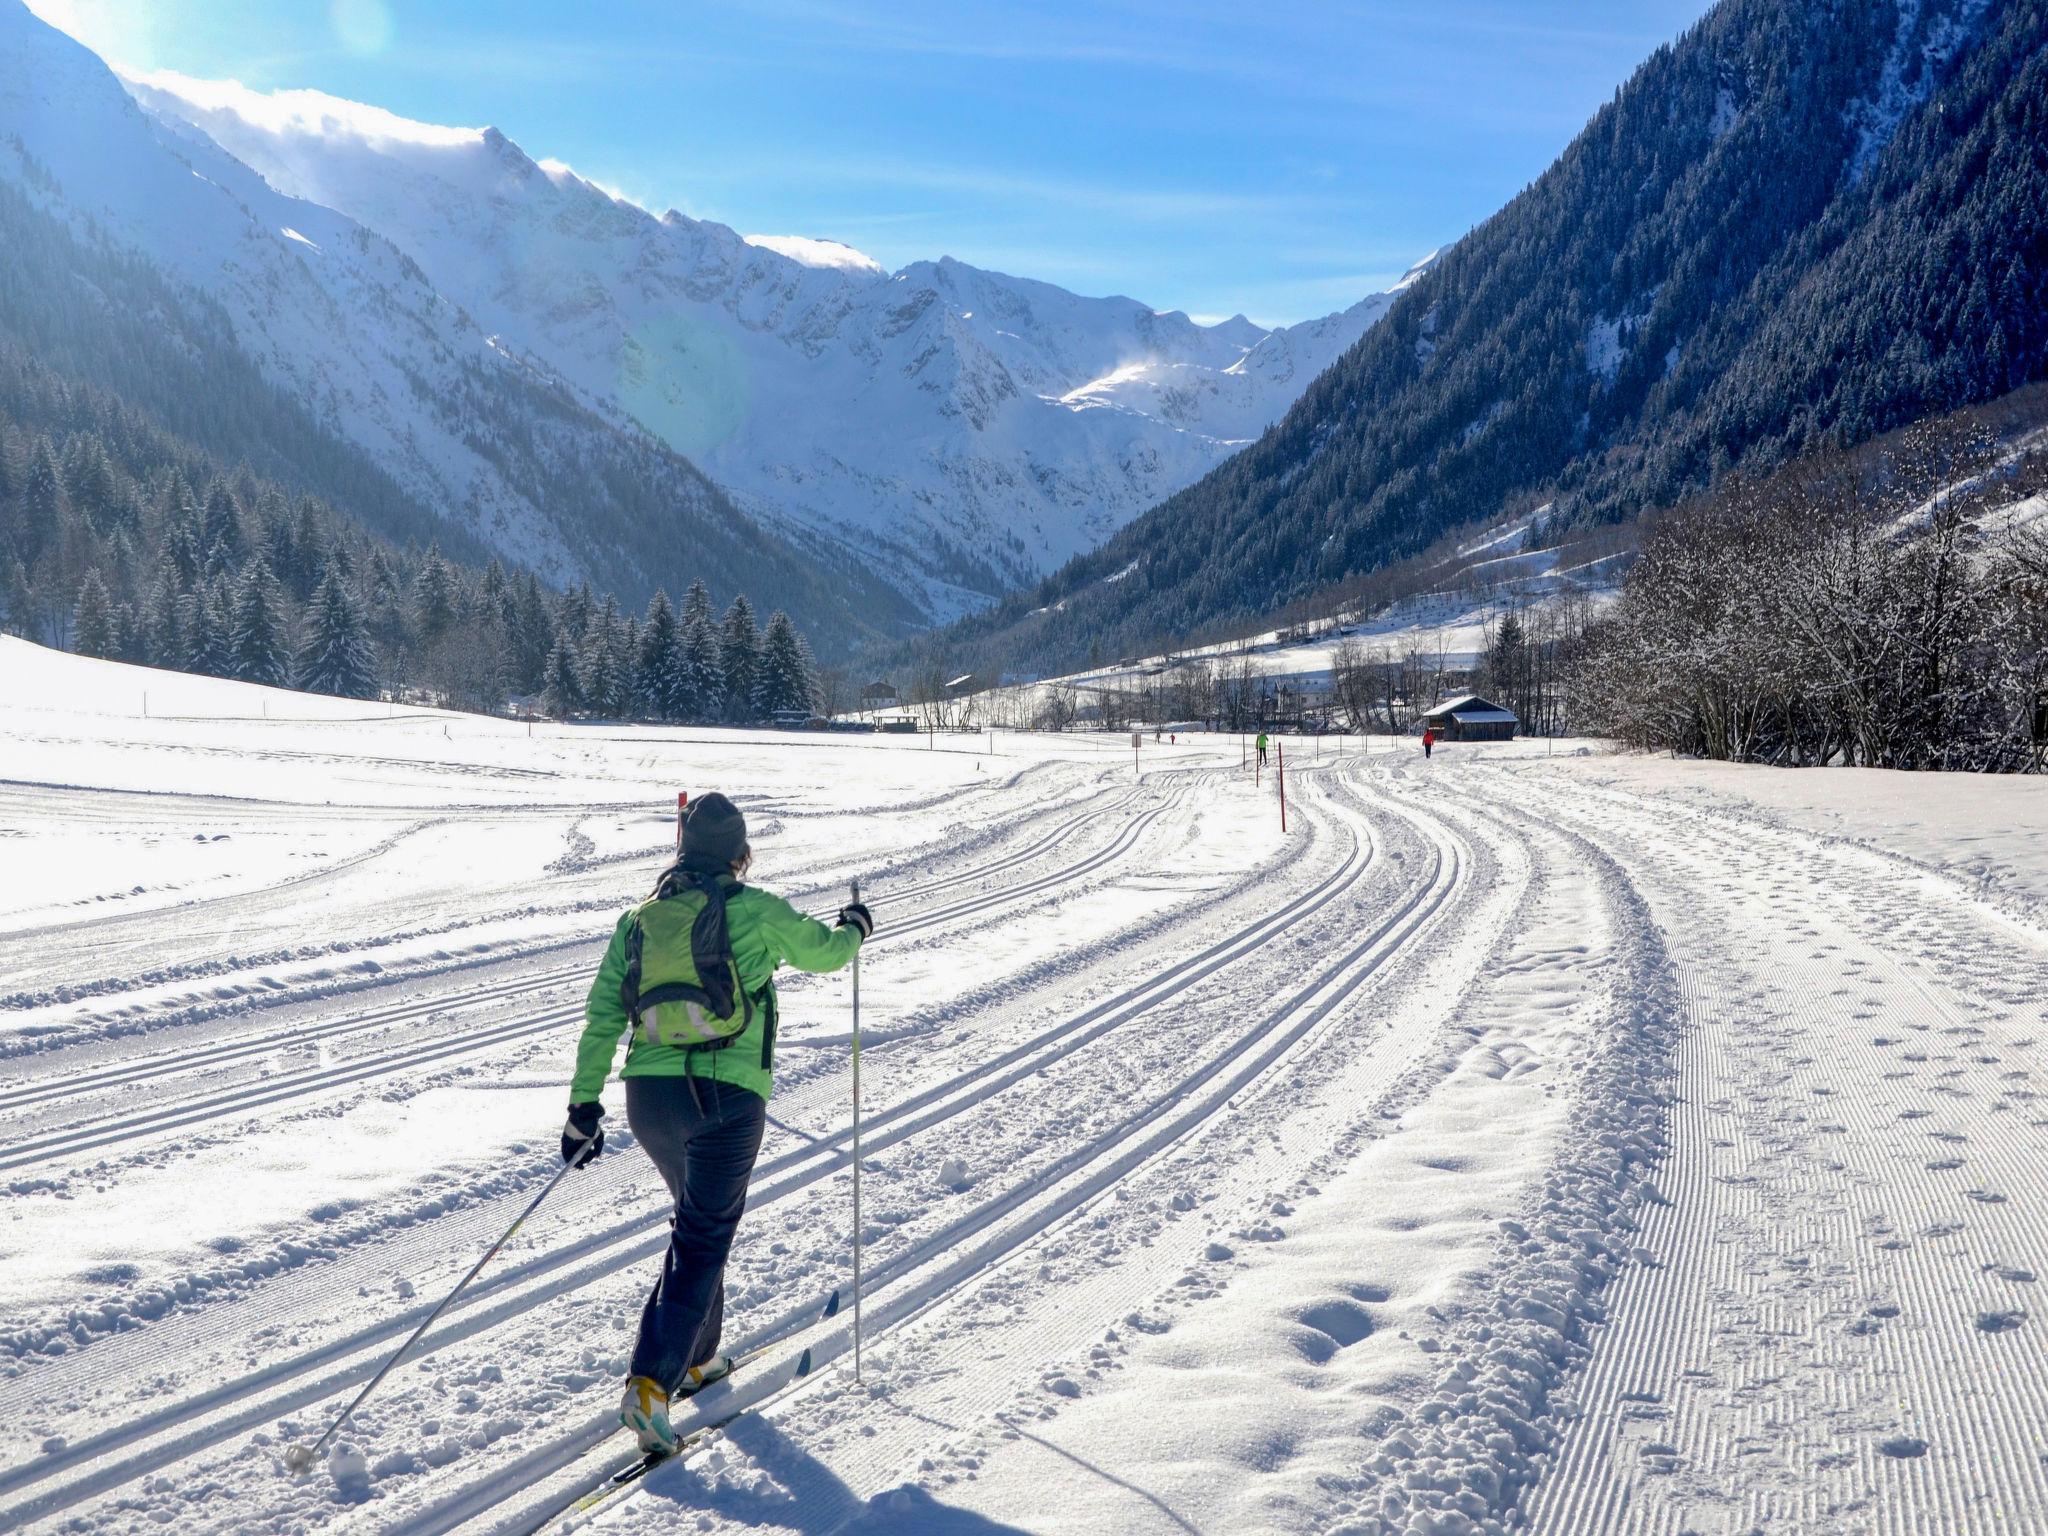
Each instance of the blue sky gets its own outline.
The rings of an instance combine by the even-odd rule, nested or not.
[[[1125,293],[1159,307],[1285,323],[1345,306],[1484,218],[1540,172],[1645,56],[1704,14],[1709,0],[1430,0],[1213,4],[1208,0],[604,0],[29,0],[30,7],[116,61],[269,87],[312,87],[431,122],[501,128],[536,158],[554,157],[658,210],[671,206],[754,233],[819,235],[852,243],[890,267],[941,254],[1095,293]]]

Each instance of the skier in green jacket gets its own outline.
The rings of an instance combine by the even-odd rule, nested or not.
[[[661,1273],[645,1304],[620,1417],[647,1452],[667,1452],[677,1445],[668,1405],[731,1373],[732,1359],[718,1352],[723,1320],[723,1273],[765,1128],[778,1010],[773,974],[784,963],[816,973],[847,966],[873,928],[866,906],[849,903],[833,928],[798,913],[782,898],[742,883],[752,861],[742,814],[724,795],[711,792],[692,804],[684,823],[681,851],[647,903],[622,915],[588,996],[561,1149],[564,1161],[582,1167],[603,1149],[601,1092],[612,1068],[618,1040],[634,1020],[621,986],[638,963],[639,922],[647,906],[690,890],[707,876],[722,889],[733,971],[751,1009],[745,1029],[715,1048],[661,1045],[646,1028],[634,1028],[623,1071],[628,1121],[637,1141],[655,1162],[674,1200],[672,1236]]]

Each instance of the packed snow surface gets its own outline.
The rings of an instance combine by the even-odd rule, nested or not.
[[[728,1278],[731,1345],[769,1351],[690,1413],[758,1406],[603,1513],[616,1532],[1618,1532],[2011,1532],[2048,1526],[2048,1371],[2036,1337],[2048,1131],[2039,1096],[2048,951],[2048,808],[2039,782],[1745,769],[1612,756],[1593,744],[1288,743],[1286,795],[1215,737],[1131,751],[1127,737],[871,737],[539,725],[304,696],[77,659],[0,639],[0,844],[9,851],[0,958],[0,1527],[47,1530],[530,1532],[625,1458],[610,1422],[639,1304],[666,1235],[661,1185],[614,1110],[605,1158],[568,1178],[302,1477],[285,1469],[550,1176],[583,993],[614,914],[646,890],[671,847],[676,790],[727,790],[748,815],[760,882],[828,914],[857,874],[879,920],[861,975],[865,1352],[853,1379],[849,1310],[821,1317],[834,1287],[851,1300],[849,977],[789,978],[772,1121]]]

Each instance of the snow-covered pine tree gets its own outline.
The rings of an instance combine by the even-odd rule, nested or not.
[[[281,687],[289,675],[280,586],[265,560],[258,555],[246,564],[235,586],[228,647],[230,669],[235,677],[248,682]]]
[[[555,627],[545,595],[534,573],[527,570],[518,584],[514,621],[511,627],[514,677],[517,690],[528,694],[537,692],[544,686],[547,661],[552,649]]]
[[[665,591],[657,591],[649,606],[646,619],[640,631],[638,651],[634,659],[633,684],[639,710],[653,719],[674,719],[683,690],[679,669],[678,633],[674,612]]]
[[[138,616],[133,640],[136,661],[155,666],[174,666],[178,656],[178,595],[174,579],[169,570],[161,570],[151,587]]]
[[[422,558],[412,584],[410,620],[413,632],[422,650],[429,648],[454,625],[458,618],[455,577],[436,544],[430,547]]]
[[[735,596],[723,619],[720,637],[720,662],[724,700],[728,717],[736,722],[747,720],[754,693],[754,681],[759,663],[759,635],[752,607],[745,594]]]
[[[680,669],[684,684],[682,718],[697,722],[715,721],[722,712],[724,698],[720,640],[718,631],[708,614],[700,614],[683,627],[680,642]]]
[[[583,707],[581,682],[577,672],[575,652],[565,626],[557,631],[555,642],[547,660],[542,695],[542,708],[552,718],[565,719]]]
[[[202,583],[185,592],[178,601],[179,647],[175,664],[179,670],[205,675],[223,675],[226,670],[226,619],[211,588]]]
[[[632,667],[623,646],[623,626],[614,597],[607,593],[580,651],[579,664],[585,702],[591,710],[602,717],[617,718],[633,712]]]
[[[289,567],[279,568],[277,572],[285,581],[294,598],[303,603],[309,600],[325,575],[324,551],[330,541],[317,505],[310,496],[301,496],[295,511],[292,532],[292,559]]]
[[[778,609],[770,618],[761,642],[755,680],[754,704],[757,714],[767,715],[780,710],[810,710],[814,693],[813,679],[803,643],[788,615]]]
[[[60,464],[54,447],[47,435],[39,438],[31,450],[20,496],[20,508],[15,528],[16,551],[25,566],[33,569],[42,555],[57,539],[67,500]]]
[[[201,513],[200,544],[209,574],[237,567],[246,552],[239,507],[226,481],[217,477],[208,485]]]
[[[74,650],[80,655],[103,658],[117,654],[111,602],[97,567],[88,570],[80,586],[74,608],[72,636]]]
[[[369,698],[376,696],[376,661],[363,619],[335,561],[330,561],[328,572],[316,590],[304,616],[296,682],[299,689],[344,697]]]
[[[690,584],[682,604],[680,618],[681,626],[686,629],[693,623],[701,621],[707,624],[715,624],[714,611],[711,598],[702,579],[697,577]]]

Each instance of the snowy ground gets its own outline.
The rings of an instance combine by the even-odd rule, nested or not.
[[[848,978],[792,979],[772,1128],[730,1278],[737,1343],[777,1346],[724,1400],[777,1388],[804,1345],[814,1371],[603,1514],[604,1531],[1463,1532],[2000,1532],[2048,1528],[2048,1381],[2032,1299],[2047,1255],[2048,1113],[2036,1098],[2048,978],[2048,784],[1722,769],[1543,746],[1290,753],[1284,836],[1273,778],[1247,779],[1234,742],[1142,749],[1094,737],[890,739],[524,726],[321,700],[79,661],[0,640],[0,1105],[0,1529],[526,1532],[619,1458],[604,1430],[664,1222],[657,1180],[629,1141],[565,1183],[349,1428],[346,1454],[297,1482],[280,1471],[550,1175],[581,995],[613,913],[645,888],[669,843],[675,789],[727,788],[750,815],[763,882],[823,911],[861,874],[881,925],[863,965],[867,1350],[855,1383],[845,1320],[812,1315],[850,1276]]]

